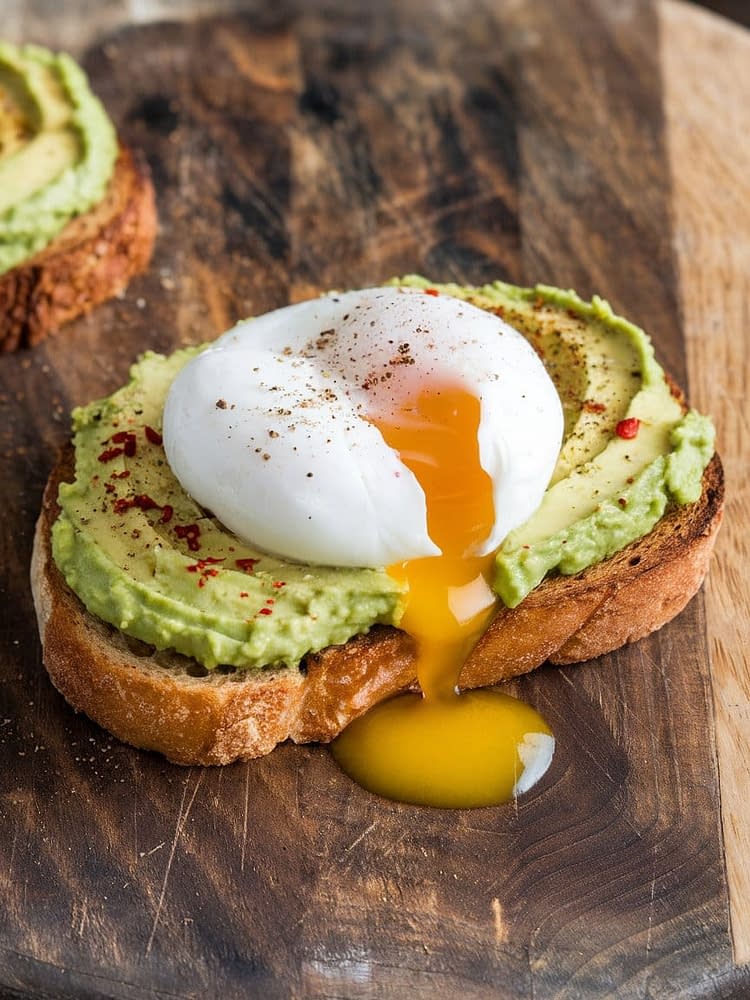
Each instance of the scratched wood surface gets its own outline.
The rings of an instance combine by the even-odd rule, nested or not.
[[[674,3],[662,6],[663,37],[672,41],[662,47],[670,160],[675,166],[673,177],[674,242],[682,292],[687,364],[694,404],[716,414],[728,488],[725,526],[717,548],[715,565],[706,587],[706,608],[710,646],[726,862],[731,904],[732,934],[736,961],[750,962],[750,822],[746,792],[750,781],[750,587],[746,584],[749,555],[747,526],[750,521],[750,475],[747,458],[750,375],[750,337],[748,333],[748,303],[750,299],[750,200],[747,189],[750,176],[750,143],[736,139],[750,134],[750,31],[739,32],[727,21],[696,12],[688,25],[681,17],[682,9]],[[741,95],[738,101],[726,101],[726,93]]]
[[[210,338],[236,319],[330,287],[356,286],[415,269],[447,281],[544,281],[604,295],[652,332],[661,359],[684,382],[711,353],[696,346],[702,329],[725,349],[724,302],[709,290],[685,293],[702,255],[722,252],[690,224],[721,176],[719,158],[683,174],[686,137],[711,126],[718,99],[681,83],[691,66],[686,53],[701,48],[701,74],[720,73],[722,107],[733,102],[732,60],[747,52],[745,34],[682,5],[574,0],[485,5],[358,4],[247,3],[244,12],[180,23],[141,23],[148,4],[67,5],[64,19],[44,4],[12,3],[11,34],[76,50],[124,136],[147,153],[158,191],[161,231],[153,266],[127,293],[32,352],[0,359],[0,590],[0,997],[556,997],[740,997],[749,994],[750,978],[733,957],[729,912],[742,927],[741,768],[732,768],[732,732],[747,741],[747,727],[724,698],[714,726],[709,653],[723,664],[745,655],[741,634],[715,626],[747,595],[734,549],[725,549],[729,570],[715,574],[723,603],[699,598],[661,633],[592,664],[539,672],[511,686],[546,714],[558,737],[559,753],[543,785],[510,808],[449,812],[401,806],[371,797],[343,778],[323,748],[285,746],[261,761],[219,769],[181,769],[119,744],[63,704],[41,667],[27,578],[32,529],[44,480],[67,430],[69,408],[119,386],[136,353]],[[723,423],[722,370],[696,384]],[[750,239],[748,219],[726,208],[713,231]],[[717,751],[735,812],[722,835]],[[731,472],[740,477],[741,421],[724,438]],[[718,266],[722,288],[743,277],[741,254]],[[747,372],[746,354],[729,392],[735,407]],[[726,319],[741,338],[739,299]],[[724,843],[734,844],[729,897]],[[747,186],[747,171],[737,168],[726,183]]]

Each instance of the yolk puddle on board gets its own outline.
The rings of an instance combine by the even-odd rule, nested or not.
[[[456,693],[461,667],[492,618],[496,599],[488,583],[495,555],[470,555],[489,536],[494,520],[492,480],[480,466],[478,436],[481,402],[458,384],[443,384],[423,389],[416,398],[406,401],[393,421],[372,420],[418,480],[426,495],[428,532],[443,554],[409,561],[389,569],[409,582],[408,604],[400,626],[414,638],[417,648],[417,674],[422,693],[407,693],[382,702],[349,725],[332,745],[333,755],[343,770],[363,787],[393,800],[445,807],[475,807],[500,803],[531,786],[547,769],[555,742],[547,725],[532,707],[493,689]]]

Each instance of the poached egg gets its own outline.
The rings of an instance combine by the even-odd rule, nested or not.
[[[547,768],[555,745],[549,729],[533,709],[493,690],[456,695],[461,666],[492,617],[496,598],[490,587],[494,554],[507,533],[527,519],[539,505],[557,460],[564,427],[559,397],[539,358],[522,335],[495,315],[433,289],[371,288],[300,303],[239,324],[183,368],[171,386],[163,416],[164,447],[172,470],[186,491],[240,538],[284,559],[322,565],[384,567],[409,585],[401,627],[415,639],[421,695],[404,695],[381,704],[351,724],[333,745],[339,765],[367,788],[400,800],[450,806],[490,804],[527,789]]]

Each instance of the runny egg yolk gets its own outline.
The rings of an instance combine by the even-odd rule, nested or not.
[[[355,721],[334,741],[332,751],[341,768],[366,789],[399,801],[443,807],[476,807],[504,802],[532,783],[523,781],[524,768],[546,741],[547,765],[553,744],[549,727],[533,708],[493,689],[457,693],[461,667],[492,618],[496,599],[488,583],[495,555],[471,555],[490,534],[494,521],[492,480],[480,465],[478,437],[480,401],[458,383],[424,387],[417,396],[404,402],[393,420],[372,420],[422,486],[426,498],[428,531],[442,554],[408,561],[389,570],[408,581],[408,602],[400,626],[416,640],[417,672],[421,693],[407,693],[380,703]]]

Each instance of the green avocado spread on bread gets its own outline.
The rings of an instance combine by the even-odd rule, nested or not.
[[[148,353],[132,368],[130,383],[112,395],[73,412],[76,481],[60,485],[60,513],[52,532],[53,555],[66,580],[91,613],[139,640],[186,654],[210,669],[220,665],[249,669],[272,665],[296,666],[307,653],[344,642],[378,623],[398,625],[404,604],[403,586],[382,570],[333,568],[288,563],[246,546],[186,494],[169,469],[161,442],[161,415],[169,386],[179,369],[202,348],[186,348],[168,357]],[[543,361],[563,401],[565,439],[551,483],[537,512],[505,539],[496,556],[495,591],[507,606],[516,607],[549,573],[574,574],[602,560],[651,531],[670,503],[686,504],[700,497],[702,474],[714,451],[712,422],[692,410],[686,413],[665,379],[646,334],[614,314],[602,299],[584,302],[573,293],[541,286],[529,290],[497,282],[479,289],[435,284],[413,275],[395,283],[433,289],[495,311],[527,337]]]
[[[72,218],[85,212],[103,199],[118,154],[115,130],[99,100],[91,93],[85,74],[71,57],[31,45],[19,47],[0,41],[0,274],[12,269],[48,245]]]

